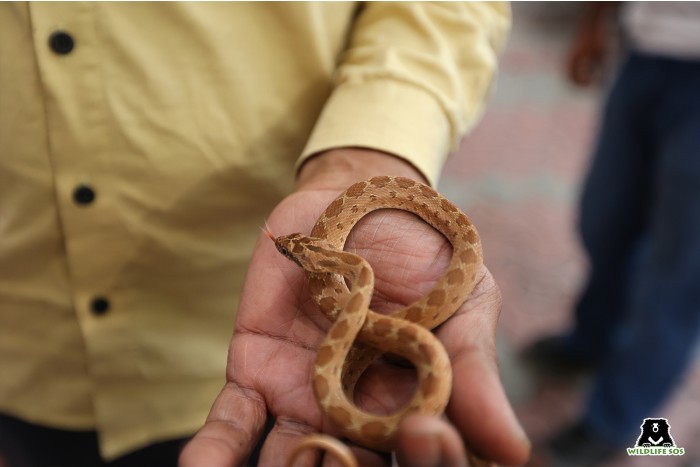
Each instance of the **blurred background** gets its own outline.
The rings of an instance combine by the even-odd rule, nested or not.
[[[573,421],[581,408],[586,384],[537,387],[517,363],[517,352],[535,339],[567,328],[587,266],[576,231],[579,188],[586,171],[598,124],[599,109],[606,92],[606,83],[583,90],[569,82],[565,72],[567,54],[578,29],[584,6],[577,2],[522,2],[513,4],[513,30],[500,64],[500,75],[495,93],[483,119],[446,166],[439,189],[469,214],[479,229],[484,246],[486,263],[500,285],[503,295],[503,309],[500,321],[499,340],[503,378],[521,421],[534,443],[545,439]],[[629,458],[625,452],[607,466],[677,466],[700,465],[700,447],[695,441],[700,439],[700,359],[696,353],[695,362],[671,399],[655,415],[669,419],[676,445],[685,448],[687,455],[677,458]]]

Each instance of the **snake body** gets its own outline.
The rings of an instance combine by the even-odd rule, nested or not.
[[[358,444],[375,450],[390,451],[395,448],[395,436],[400,422],[406,414],[417,412],[439,416],[444,411],[451,392],[452,374],[449,358],[442,344],[430,331],[454,314],[474,288],[483,260],[479,236],[470,219],[452,203],[431,188],[413,180],[400,177],[375,177],[351,186],[335,199],[324,211],[309,235],[295,234],[277,237],[275,243],[278,250],[306,270],[311,294],[321,310],[333,323],[318,350],[313,379],[314,392],[322,412],[329,417],[344,436]],[[415,302],[388,315],[379,314],[369,309],[374,283],[372,267],[360,256],[342,250],[351,228],[364,216],[377,209],[397,209],[414,213],[446,237],[453,249],[452,257],[446,271],[430,292]],[[418,377],[418,388],[409,402],[396,412],[386,415],[369,413],[356,406],[353,401],[354,388],[359,378],[376,357],[388,351],[408,359],[415,366]],[[349,291],[344,278],[350,281],[352,287]]]

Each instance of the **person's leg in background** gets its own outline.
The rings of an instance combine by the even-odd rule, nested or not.
[[[581,239],[590,261],[590,269],[587,282],[575,310],[574,326],[567,339],[570,346],[597,363],[605,359],[615,344],[620,331],[624,324],[631,271],[648,222],[651,199],[650,194],[654,156],[650,131],[652,127],[649,115],[655,105],[656,83],[661,72],[636,55],[631,55],[624,65],[607,101],[599,142],[584,188],[581,201],[580,222]]]
[[[681,88],[669,82],[668,60],[633,54],[625,64],[608,99],[598,146],[586,184],[582,201],[581,226],[583,241],[591,262],[590,276],[576,310],[575,325],[569,334],[556,340],[541,340],[539,356],[541,362],[555,361],[557,370],[585,359],[597,368],[592,393],[581,420],[552,439],[547,450],[552,465],[594,465],[624,450],[627,439],[666,396],[681,373],[691,351],[700,322],[698,318],[700,303],[691,306],[699,277],[700,219],[700,178],[694,179],[700,165],[698,121],[691,114],[689,96],[697,93],[691,81]],[[690,287],[680,294],[683,281]]]
[[[590,271],[580,299],[576,306],[573,327],[566,335],[544,338],[527,349],[524,354],[526,360],[545,370],[549,369],[554,373],[561,372],[564,377],[580,368],[595,366],[609,354],[624,323],[630,273],[634,259],[648,221],[650,197],[651,171],[653,155],[648,117],[653,103],[656,73],[642,68],[646,67],[641,58],[633,54],[623,64],[606,102],[597,143],[582,192],[579,224],[583,245],[590,260]]]
[[[643,419],[650,416],[668,397],[680,379],[692,356],[700,330],[700,187],[700,93],[696,84],[700,82],[700,62],[682,62],[673,60],[657,59],[665,71],[663,86],[664,94],[655,117],[657,124],[653,130],[659,155],[653,187],[654,199],[648,246],[640,259],[631,292],[631,321],[629,330],[624,334],[620,347],[603,369],[594,386],[588,408],[584,416],[586,423],[609,439],[622,444],[636,436]]]

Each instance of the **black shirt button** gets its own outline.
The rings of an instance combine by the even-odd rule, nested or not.
[[[70,53],[73,49],[75,44],[73,37],[69,34],[63,31],[58,30],[52,33],[49,38],[49,44],[52,50],[56,53],[61,55],[65,55]]]
[[[94,315],[99,316],[105,315],[109,311],[110,307],[110,303],[106,298],[102,297],[97,297],[93,299],[91,305],[91,309]]]
[[[74,201],[78,204],[82,205],[86,205],[91,204],[94,200],[96,196],[94,190],[90,186],[84,185],[79,185],[74,191],[73,195]]]

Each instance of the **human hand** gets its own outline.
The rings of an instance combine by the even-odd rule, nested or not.
[[[570,51],[567,60],[567,75],[574,84],[584,87],[590,86],[600,80],[602,75],[609,48],[609,33],[606,22],[608,14],[616,8],[615,2],[597,2],[586,6],[587,9],[581,30]]]
[[[302,436],[315,431],[334,433],[333,427],[322,418],[309,384],[317,347],[330,323],[316,309],[306,291],[303,271],[277,253],[270,240],[261,235],[249,268],[229,359],[226,385],[214,404],[206,424],[182,454],[181,467],[242,465],[262,431],[268,413],[276,418],[275,426],[265,442],[260,461],[261,465],[282,465]],[[485,267],[479,283],[468,302],[436,332],[450,355],[454,371],[454,390],[446,412],[450,422],[410,417],[400,427],[397,457],[403,465],[467,465],[462,438],[485,456],[503,463],[519,463],[525,460],[529,445],[510,409],[499,382],[494,349],[494,333],[500,302],[499,291]],[[450,258],[450,248],[442,235],[410,214],[393,211],[379,211],[363,219],[348,239],[347,248],[367,258],[375,269],[376,289],[371,308],[379,312],[412,302],[428,291],[445,270]],[[322,181],[307,178],[297,191],[282,202],[268,218],[274,234],[309,231],[322,211],[341,191],[354,181],[334,175]],[[370,368],[357,389],[359,404],[371,411],[392,411],[410,398],[414,385],[412,369],[384,363]],[[388,456],[354,446],[360,465],[388,465]],[[363,179],[374,174],[356,174]]]
[[[567,62],[567,73],[569,78],[574,84],[584,87],[590,86],[598,80],[602,73],[603,66],[606,50],[604,39],[597,32],[581,37],[571,49]]]

